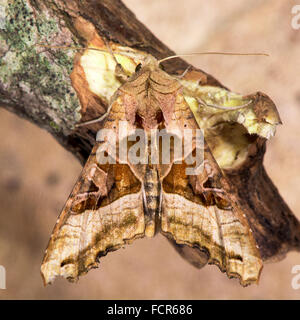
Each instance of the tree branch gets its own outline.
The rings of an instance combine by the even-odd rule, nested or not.
[[[2,5],[0,13],[0,105],[50,132],[65,148],[71,152],[84,164],[92,148],[99,125],[81,127],[75,130],[74,126],[79,120],[91,119],[103,114],[107,108],[107,104],[98,97],[91,96],[87,106],[83,108],[82,100],[70,78],[76,51],[50,49],[37,46],[38,43],[45,43],[57,46],[83,47],[97,36],[105,42],[112,42],[149,53],[159,59],[175,53],[158,40],[143,24],[139,22],[131,11],[119,0],[75,0],[71,1],[57,0],[14,0]],[[265,139],[258,137],[253,143],[247,159],[239,168],[225,171],[231,183],[235,188],[253,231],[261,252],[263,259],[280,258],[289,250],[300,250],[300,224],[283,200],[267,175],[262,164],[265,147]],[[180,74],[189,66],[184,60],[177,58],[164,63],[164,70],[171,74]],[[216,79],[202,71],[192,67],[197,73],[201,84],[223,87]]]

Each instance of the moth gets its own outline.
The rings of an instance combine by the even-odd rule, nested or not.
[[[194,135],[188,153],[176,158],[176,149],[171,142],[170,147],[171,160],[167,163],[153,160],[154,155],[160,159],[163,151],[159,139],[151,139],[151,132],[158,129],[163,130],[169,135],[182,138],[186,129],[192,132],[201,128],[183,94],[184,88],[181,82],[161,69],[160,62],[148,54],[119,88],[114,92],[106,115],[102,118],[103,124],[102,128],[111,132],[111,137],[104,139],[98,139],[58,219],[51,236],[41,267],[42,276],[45,284],[52,283],[57,276],[62,276],[71,281],[75,281],[89,270],[98,266],[100,257],[120,248],[138,238],[152,237],[159,232],[169,239],[184,256],[188,251],[200,259],[201,253],[205,253],[208,263],[215,264],[230,277],[238,278],[243,286],[253,283],[257,283],[263,266],[259,251],[245,215],[222,171],[215,159],[205,138],[200,148]],[[113,142],[117,150],[124,142],[129,150],[132,145],[131,134],[138,129],[144,131],[145,145],[139,155],[146,161],[139,163],[123,158],[114,150]],[[191,166],[188,158],[196,154],[200,150],[204,156],[200,164],[201,169],[192,174],[187,174],[187,168]],[[126,123],[130,133],[120,134],[121,122]],[[105,163],[99,162],[99,154],[105,155],[112,161]]]

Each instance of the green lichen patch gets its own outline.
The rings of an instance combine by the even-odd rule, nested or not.
[[[50,125],[55,131],[59,131],[60,129],[58,125],[53,121],[50,121]]]
[[[16,50],[25,50],[28,46],[32,46],[35,42],[34,35],[36,35],[35,28],[35,20],[33,11],[30,7],[26,5],[26,1],[17,0],[15,1],[8,1],[5,7],[5,26],[4,31],[2,35],[6,40],[8,45]]]
[[[44,43],[55,43],[55,39],[66,39],[68,42],[68,46],[76,46],[76,41],[70,33],[63,25],[56,16],[46,11],[38,11],[29,5],[28,1],[23,0],[5,1],[0,1],[0,43],[3,43],[8,47],[0,59],[0,83],[9,93],[12,100],[17,100],[20,104],[20,98],[25,103],[29,101],[36,102],[36,106],[32,105],[32,109],[37,108],[41,105],[45,108],[47,115],[51,120],[48,125],[52,128],[54,123],[56,130],[70,130],[75,123],[80,119],[80,106],[75,92],[71,85],[69,74],[72,72],[74,52],[70,51],[55,50],[41,47],[37,44]],[[32,112],[38,113],[38,110],[32,110]]]

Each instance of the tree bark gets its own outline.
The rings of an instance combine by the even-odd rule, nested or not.
[[[152,34],[120,0],[14,0],[0,6],[0,105],[50,132],[65,148],[71,152],[83,163],[87,158],[95,141],[98,126],[80,127],[75,129],[74,125],[80,120],[94,118],[104,113],[108,106],[103,101],[97,100],[84,110],[69,77],[72,69],[75,52],[71,50],[58,50],[40,47],[38,43],[45,43],[57,46],[84,47],[95,32],[104,40],[144,51],[159,59],[175,54]],[[288,250],[300,250],[300,224],[279,194],[266,172],[262,164],[265,151],[265,139],[257,138],[246,161],[240,168],[224,172],[236,191],[250,224],[264,260],[281,258]],[[163,63],[165,71],[171,74],[180,74],[189,66],[184,60],[177,58]],[[192,67],[199,72],[202,84],[223,87],[216,79],[202,71]]]

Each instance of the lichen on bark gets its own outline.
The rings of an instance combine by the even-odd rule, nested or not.
[[[76,93],[72,87],[69,75],[72,71],[74,51],[70,50],[46,50],[38,44],[61,44],[67,46],[76,46],[78,41],[65,26],[65,22],[57,16],[50,14],[46,8],[41,9],[31,6],[29,2],[24,0],[8,1],[0,1],[0,38],[1,46],[0,71],[0,104],[17,105],[23,104],[24,108],[24,115],[41,124],[45,127],[49,126],[57,131],[69,132],[74,124],[80,119],[80,105]],[[39,115],[44,118],[39,120]]]

